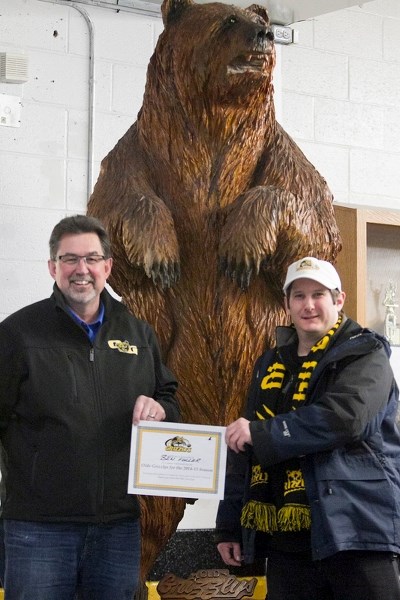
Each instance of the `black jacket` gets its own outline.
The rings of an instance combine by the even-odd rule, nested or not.
[[[7,461],[6,498],[3,509],[4,518],[40,521],[106,522],[123,518],[136,518],[139,514],[139,504],[136,497],[127,494],[129,458],[133,406],[137,397],[142,394],[152,397],[162,404],[168,421],[179,421],[179,411],[174,395],[178,384],[171,373],[162,363],[159,348],[154,332],[148,324],[133,317],[125,307],[104,290],[100,296],[105,307],[105,317],[93,345],[84,331],[71,316],[57,285],[51,297],[21,309],[0,323],[0,434]]]

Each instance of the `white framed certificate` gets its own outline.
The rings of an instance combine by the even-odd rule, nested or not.
[[[223,498],[225,481],[227,448],[225,440],[225,427],[176,423],[140,421],[137,426],[133,425],[132,430],[128,485],[128,493],[143,495],[166,496],[192,498]]]

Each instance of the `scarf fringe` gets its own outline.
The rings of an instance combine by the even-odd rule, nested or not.
[[[310,508],[304,505],[289,504],[282,507],[278,512],[278,526],[280,531],[299,531],[305,529],[310,529],[311,525],[311,519]]]
[[[277,532],[278,528],[276,509],[272,504],[267,504],[253,500],[249,500],[242,509],[241,524],[244,528],[255,529],[267,533]]]

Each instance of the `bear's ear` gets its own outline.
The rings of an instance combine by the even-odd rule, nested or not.
[[[246,8],[245,10],[251,12],[252,12],[258,15],[263,19],[264,19],[267,24],[271,23],[270,22],[269,16],[267,10],[263,7],[257,4],[252,4],[252,5]]]
[[[170,22],[179,16],[182,10],[188,6],[193,4],[193,0],[164,0],[161,7],[162,17],[163,21],[165,27],[169,21]]]

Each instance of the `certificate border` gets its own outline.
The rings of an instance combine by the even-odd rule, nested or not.
[[[227,450],[224,438],[225,427],[162,422],[150,423],[146,421],[140,421],[138,425],[132,427],[132,437],[128,489],[128,493],[195,498],[202,497],[223,498],[223,485],[225,480],[226,460],[226,454]],[[150,483],[141,481],[141,468],[144,436],[148,433],[157,433],[161,431],[166,434],[179,435],[185,437],[213,437],[215,441],[214,456],[212,460],[213,472],[211,486],[180,485],[176,484]]]

